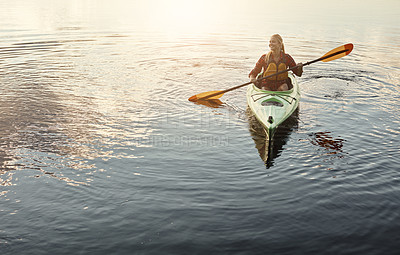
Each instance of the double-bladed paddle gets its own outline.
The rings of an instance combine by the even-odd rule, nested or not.
[[[353,50],[353,44],[349,43],[336,48],[328,52],[321,57],[312,61],[307,62],[302,66],[306,66],[319,61],[327,62],[338,59],[347,55]],[[247,85],[251,84],[253,82],[248,82],[222,91],[211,91],[200,93],[189,98],[188,100],[194,102],[201,100],[206,100],[217,99],[223,96],[224,93],[240,88]],[[293,67],[258,79],[257,81],[259,81],[278,75],[289,71],[297,68],[298,66]]]

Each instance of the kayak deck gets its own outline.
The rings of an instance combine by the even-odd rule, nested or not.
[[[284,91],[271,91],[263,90],[258,88],[253,84],[248,88],[246,96],[247,98],[247,102],[251,110],[260,123],[262,124],[270,140],[271,140],[276,129],[279,125],[283,122],[295,111],[298,106],[300,97],[300,92],[298,84],[293,74],[289,73],[289,77],[291,80],[293,86],[290,90]]]

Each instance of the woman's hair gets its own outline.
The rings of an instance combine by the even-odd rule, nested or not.
[[[273,38],[274,38],[278,40],[281,45],[282,51],[284,54],[285,52],[285,50],[283,41],[282,37],[278,34],[275,34],[270,37]]]
[[[285,55],[285,49],[282,37],[278,34],[275,34],[271,36],[271,40],[273,38],[277,40],[280,44],[281,45],[281,49],[284,55]],[[266,62],[268,62],[268,60],[269,60],[272,53],[272,51],[269,51],[266,57]]]

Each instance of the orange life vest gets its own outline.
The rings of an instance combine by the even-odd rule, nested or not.
[[[273,59],[272,54],[271,54],[269,58],[270,59],[266,59],[265,60],[267,64],[267,66],[266,70],[263,71],[263,77],[265,77],[273,74],[287,69],[285,54],[283,54],[283,56],[279,61],[277,64]],[[269,81],[281,81],[281,82],[285,81],[288,77],[288,73],[286,72],[283,73],[266,79]],[[266,55],[266,58],[269,56],[267,55]]]

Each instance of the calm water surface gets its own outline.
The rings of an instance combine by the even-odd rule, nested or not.
[[[2,0],[0,6],[0,246],[1,254],[396,254],[400,248],[400,95],[400,38],[399,19],[400,1],[337,1],[333,4],[316,1],[287,1],[279,5],[274,1],[98,1]],[[327,63],[316,63],[306,67],[300,79],[302,98],[298,111],[277,135],[268,165],[263,162],[265,142],[257,124],[246,112],[245,88],[226,93],[221,99],[222,105],[205,106],[188,102],[187,98],[200,92],[225,89],[248,81],[247,75],[261,54],[268,50],[266,41],[272,33],[281,33],[287,50],[299,62],[310,61],[343,44],[351,42],[356,46],[349,56]]]

